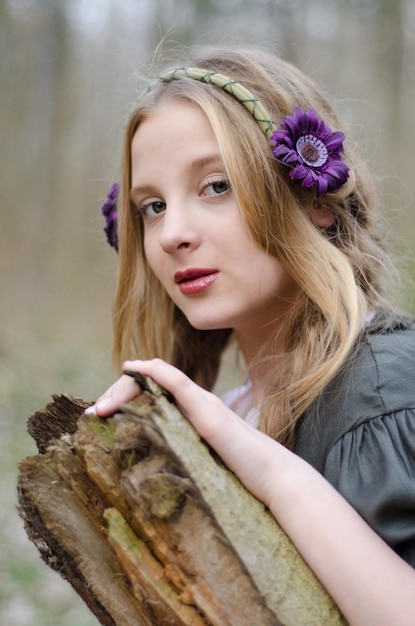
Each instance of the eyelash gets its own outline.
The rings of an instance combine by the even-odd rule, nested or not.
[[[200,195],[203,195],[203,193],[207,188],[212,187],[216,184],[224,184],[226,185],[226,189],[222,191],[218,192],[216,192],[212,195],[216,195],[218,196],[223,195],[229,191],[230,190],[230,186],[229,182],[227,178],[222,176],[218,176],[213,178],[206,181],[202,189],[202,194]]]
[[[135,216],[138,218],[142,218],[149,217],[147,214],[148,209],[154,205],[158,204],[164,206],[164,211],[166,206],[164,202],[160,201],[153,201],[136,208],[135,211]],[[155,217],[159,214],[156,213],[156,215],[150,217]],[[160,213],[162,212],[161,210]]]

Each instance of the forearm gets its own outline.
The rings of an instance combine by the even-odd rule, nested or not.
[[[251,492],[267,505],[274,517],[290,537],[302,556],[336,602],[351,626],[406,626],[415,622],[415,571],[397,555],[366,523],[336,490],[318,472],[302,459],[262,433],[258,432],[236,418],[230,420],[210,438],[210,443]]]
[[[303,557],[339,606],[350,624],[354,626],[405,626],[415,622],[415,571],[393,552],[321,475],[303,460],[276,444],[273,474],[275,478],[274,483],[266,497],[271,512],[290,537]]]

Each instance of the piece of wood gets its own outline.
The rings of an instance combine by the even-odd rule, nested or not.
[[[103,625],[210,626],[337,626],[345,623],[337,608],[300,556],[291,542],[262,504],[253,497],[201,439],[164,391],[150,379],[135,375],[144,392],[112,418],[105,419],[83,414],[87,403],[66,395],[54,396],[53,402],[29,419],[28,429],[38,444],[40,454],[21,462],[18,484],[20,512],[30,539],[34,542],[46,562],[68,580]]]

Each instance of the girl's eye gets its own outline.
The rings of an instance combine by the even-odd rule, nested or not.
[[[143,205],[137,209],[137,214],[146,218],[153,218],[164,212],[166,208],[166,204],[161,201],[154,201]]]
[[[215,180],[208,181],[203,188],[201,195],[211,196],[215,196],[222,195],[228,192],[230,188],[229,181],[225,178],[219,178]]]

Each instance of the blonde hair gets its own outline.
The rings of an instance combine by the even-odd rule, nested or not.
[[[169,82],[161,82],[140,99],[130,116],[125,133],[122,186],[118,228],[120,263],[114,310],[114,360],[119,365],[126,358],[151,358],[158,356],[177,366],[205,388],[212,389],[217,376],[221,355],[232,333],[231,329],[204,331],[194,329],[169,297],[148,266],[144,253],[142,224],[135,216],[129,200],[131,184],[131,142],[137,127],[166,99],[183,99],[197,105],[207,116],[215,133],[235,198],[252,236],[259,247],[278,258],[299,286],[303,295],[284,331],[284,351],[273,354],[268,345],[267,364],[259,428],[291,448],[294,444],[295,423],[345,363],[361,332],[366,311],[380,307],[384,295],[380,281],[386,261],[381,238],[377,233],[372,184],[364,165],[353,151],[348,139],[345,143],[345,160],[350,168],[349,180],[337,191],[317,200],[309,190],[304,190],[289,178],[287,169],[273,158],[269,142],[249,112],[233,97],[217,87],[184,77],[179,77]],[[196,52],[188,64],[228,75],[254,93],[277,124],[297,106],[303,109],[314,108],[318,116],[335,130],[342,130],[340,122],[313,82],[292,65],[268,53],[247,50],[235,51],[217,49]],[[324,206],[334,217],[333,225],[324,229],[315,226],[307,214],[315,206]]]

